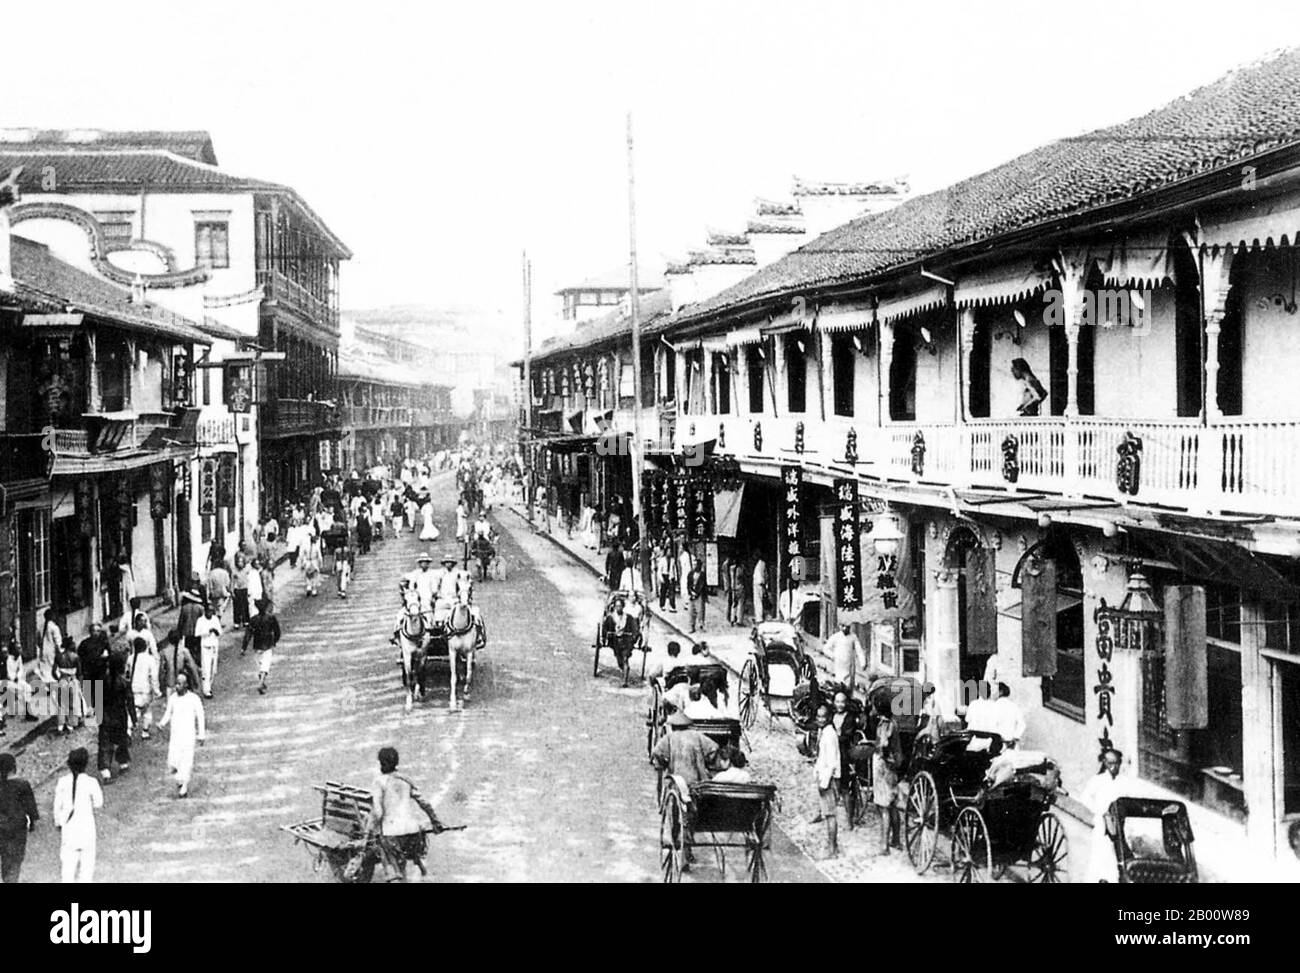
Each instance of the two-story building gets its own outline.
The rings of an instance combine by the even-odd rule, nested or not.
[[[193,363],[202,447],[190,478],[209,482],[234,462],[235,492],[232,506],[195,505],[191,567],[200,569],[212,541],[232,549],[265,512],[318,481],[321,471],[335,466],[339,424],[335,407],[338,340],[338,269],[351,253],[292,187],[232,174],[218,167],[210,136],[203,132],[129,132],[25,129],[0,131],[0,167],[22,166],[21,200],[10,213],[13,225],[80,269],[120,286],[144,286],[151,300],[198,323],[212,341],[202,357]],[[259,357],[268,351],[283,354],[282,361]]]
[[[183,566],[192,484],[187,474],[195,451],[197,410],[189,409],[190,360],[212,340],[189,321],[145,299],[141,289],[125,289],[59,260],[47,246],[8,233],[7,219],[0,219],[0,434],[0,633],[18,640],[28,658],[36,652],[46,610],[52,610],[67,633],[80,637],[93,621],[119,622],[128,607],[122,600],[133,592],[147,601],[174,591],[178,562]]]
[[[1245,877],[1287,848],[1286,829],[1300,814],[1300,510],[1292,488],[1300,463],[1300,409],[1286,382],[1300,365],[1294,289],[1300,221],[1300,52],[1291,51],[1239,70],[1160,109],[1112,128],[1046,145],[986,173],[835,227],[711,296],[691,295],[651,328],[656,414],[642,410],[647,456],[646,520],[652,529],[684,533],[672,492],[695,476],[713,488],[713,540],[752,566],[760,555],[773,569],[777,601],[757,613],[789,612],[815,642],[840,620],[855,624],[877,670],[936,685],[941,711],[955,718],[984,677],[1006,684],[1028,718],[1023,745],[1053,753],[1074,788],[1096,771],[1102,745],[1120,747],[1148,790],[1188,799],[1210,870]],[[547,369],[628,343],[599,332],[541,352],[533,362],[534,402],[552,395]]]

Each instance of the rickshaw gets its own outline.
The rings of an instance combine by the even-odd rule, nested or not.
[[[743,849],[746,857],[746,872],[752,883],[764,882],[767,876],[764,853],[770,846],[770,831],[773,801],[777,788],[772,784],[700,782],[690,784],[684,791],[675,778],[670,778],[661,801],[660,861],[662,878],[665,883],[678,883],[693,848],[713,848],[717,864],[725,879],[726,869],[725,849]]]
[[[1068,872],[1068,843],[1063,825],[1052,810],[1059,789],[1060,769],[1050,757],[1036,751],[1004,749],[1001,737],[993,733],[966,730],[940,738],[933,746],[917,748],[910,765],[904,812],[904,840],[907,854],[918,875],[933,865],[941,831],[950,834],[949,862],[954,880],[964,885],[999,878],[1012,865],[1025,865],[1030,883],[1055,884],[1066,880]]]
[[[645,614],[638,618],[629,614],[632,630],[622,637],[623,643],[618,645],[612,644],[606,633],[606,622],[611,616],[615,602],[621,599],[629,606],[632,602],[632,596],[630,592],[619,590],[609,591],[602,617],[597,626],[594,643],[593,678],[599,675],[601,649],[607,648],[614,653],[617,665],[623,675],[623,686],[627,685],[630,672],[629,662],[632,653],[639,650],[642,654],[641,669],[641,679],[645,680],[646,653],[650,650],[644,636]]]
[[[782,714],[797,722],[796,701],[805,697],[796,691],[802,686],[806,688],[815,676],[815,665],[803,651],[799,634],[794,625],[786,621],[769,620],[756,624],[751,632],[752,652],[743,665],[739,676],[739,710],[742,723],[746,728],[754,726],[758,710],[757,698],[761,695],[771,720],[777,714],[773,704],[774,699],[784,700]]]
[[[1193,835],[1185,804],[1179,801],[1159,799],[1123,797],[1115,800],[1106,813],[1105,827],[1115,852],[1119,883],[1124,884],[1193,884],[1199,881],[1198,870],[1193,849]]]
[[[724,687],[728,686],[729,672],[725,666],[717,663],[695,665],[681,664],[668,671],[661,680],[653,677],[650,681],[650,700],[647,717],[647,758],[668,730],[666,720],[667,714],[664,710],[664,694],[678,684],[685,683],[691,686],[700,686],[710,683]],[[725,721],[729,727],[734,724],[735,730],[735,743],[739,743],[742,721],[729,719]],[[709,721],[695,721],[698,728]]]

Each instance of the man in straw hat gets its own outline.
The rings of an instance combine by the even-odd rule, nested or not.
[[[432,563],[432,557],[426,552],[422,552],[417,558],[417,568],[405,575],[404,580],[408,588],[416,594],[421,613],[431,616],[434,609],[438,584],[438,575],[430,570]]]

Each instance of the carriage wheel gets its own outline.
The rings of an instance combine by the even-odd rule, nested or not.
[[[660,860],[662,880],[665,884],[680,882],[683,861],[685,853],[684,844],[684,822],[682,805],[677,792],[669,792],[662,804],[660,838]]]
[[[991,845],[986,824],[980,812],[972,806],[961,810],[954,824],[951,851],[954,881],[960,884],[971,884],[982,883],[988,880],[992,870]]]
[[[647,714],[647,760],[651,759],[655,747],[658,742],[658,728],[660,705],[658,684],[652,683],[650,701]]]
[[[740,722],[744,728],[751,728],[756,720],[757,706],[758,676],[754,661],[751,657],[744,662],[739,678],[739,697],[738,701]]]
[[[845,794],[847,805],[846,810],[848,814],[848,818],[853,827],[859,827],[865,824],[867,815],[867,802],[864,792],[861,778],[856,773],[851,776],[849,786]]]
[[[593,677],[597,677],[599,672],[601,641],[601,632],[599,628],[594,642],[594,652],[593,669],[592,673]]]
[[[1068,841],[1065,831],[1058,818],[1050,812],[1045,812],[1039,819],[1034,845],[1030,853],[1028,865],[1030,883],[1053,884],[1068,882]]]
[[[764,855],[764,848],[770,823],[770,806],[764,806],[757,817],[752,831],[746,837],[746,868],[751,884],[766,883],[767,873]]]
[[[905,845],[909,859],[918,874],[924,873],[933,862],[938,841],[939,817],[937,790],[934,779],[928,771],[922,771],[915,776],[911,783],[910,794],[905,811]]]

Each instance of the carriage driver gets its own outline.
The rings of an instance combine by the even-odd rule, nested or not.
[[[429,570],[433,560],[428,553],[421,553],[417,559],[417,568],[403,577],[403,585],[407,592],[412,592],[418,601],[420,613],[432,616],[435,609],[436,597],[438,586],[438,575]],[[403,599],[405,603],[405,592]]]
[[[444,622],[450,619],[452,608],[458,601],[468,605],[477,631],[477,647],[481,647],[485,642],[485,631],[482,617],[478,607],[472,604],[473,584],[468,572],[457,566],[458,560],[450,554],[441,559],[443,569],[435,574],[434,617],[435,622]]]

